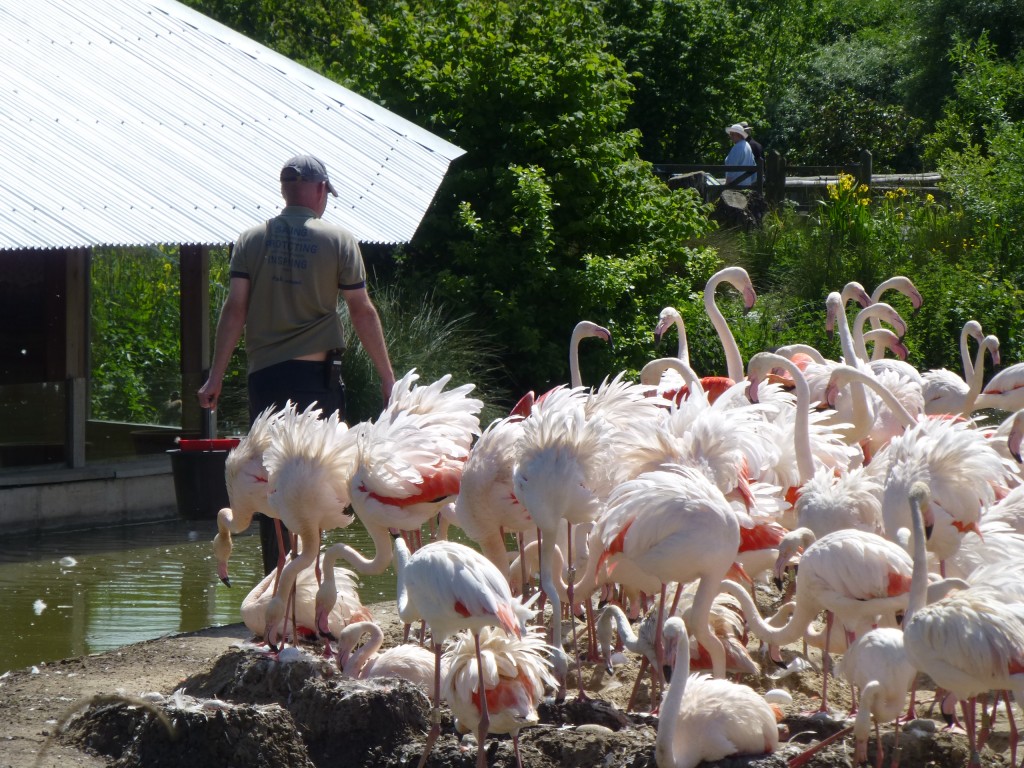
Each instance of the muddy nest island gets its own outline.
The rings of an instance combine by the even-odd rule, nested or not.
[[[156,768],[194,768],[204,765],[347,768],[414,766],[419,762],[430,720],[430,702],[425,692],[407,681],[389,678],[356,682],[339,676],[336,666],[318,658],[314,647],[291,662],[278,661],[245,643],[226,650],[169,690],[136,695],[100,693],[82,700],[49,731],[59,745],[47,744],[47,750],[70,747],[100,757],[107,766],[152,766]],[[587,700],[578,699],[576,676],[570,673],[568,698],[560,704],[548,699],[539,707],[540,725],[521,731],[520,747],[525,768],[564,768],[606,766],[653,768],[657,716],[625,709],[639,669],[638,660],[629,657],[609,675],[602,664],[581,664]],[[832,717],[807,715],[820,705],[820,658],[812,648],[801,671],[780,676],[777,669],[745,682],[758,690],[786,687],[795,698],[781,724],[783,741],[776,755],[733,758],[705,765],[760,768],[782,768],[794,754],[849,725],[846,716],[852,704],[848,687],[842,679],[830,683]],[[966,766],[968,757],[965,737],[942,730],[942,724],[927,718],[904,725],[900,739],[901,766]],[[434,767],[475,766],[476,744],[456,733],[450,711],[442,707],[442,732],[426,765]],[[1001,713],[980,761],[984,767],[1009,765],[1005,713]],[[847,736],[819,751],[805,767],[853,766],[852,737]],[[510,738],[492,735],[486,744],[488,765],[503,768],[516,765]],[[882,726],[881,736],[884,764],[888,766],[894,740],[890,727]],[[642,680],[636,703],[637,710],[650,710],[650,689]],[[918,693],[919,713],[933,700],[924,678]],[[785,648],[787,659],[796,658],[802,647]],[[394,639],[401,629],[392,622],[386,631]],[[873,762],[877,751],[874,736],[867,752]],[[131,679],[123,681],[122,690],[132,690]]]

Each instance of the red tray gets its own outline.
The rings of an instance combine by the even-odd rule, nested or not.
[[[185,451],[229,450],[237,446],[241,438],[218,438],[216,439],[179,439],[178,443],[180,450]]]

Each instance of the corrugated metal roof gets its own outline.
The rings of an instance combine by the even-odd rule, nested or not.
[[[277,177],[282,163],[293,154],[310,153],[323,159],[340,196],[331,199],[324,218],[346,226],[363,242],[393,243],[410,241],[448,167],[464,151],[359,96],[173,0],[0,0],[0,250],[172,243],[227,244],[241,231],[274,215],[282,205]]]

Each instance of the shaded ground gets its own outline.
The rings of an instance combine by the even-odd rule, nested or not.
[[[201,765],[349,768],[416,765],[429,723],[429,703],[424,693],[405,681],[354,682],[340,679],[329,665],[318,660],[284,664],[271,661],[246,642],[250,634],[241,624],[129,646],[106,654],[67,660],[0,676],[0,767],[137,766],[196,768]],[[646,683],[640,689],[636,712],[624,712],[640,663],[631,657],[610,676],[601,665],[583,665],[584,685],[593,703],[578,702],[572,676],[566,703],[541,706],[541,725],[522,732],[521,749],[526,768],[564,768],[600,766],[653,767],[656,717],[649,715],[650,693]],[[806,670],[780,679],[745,680],[759,690],[785,686],[795,697],[784,722],[789,734],[788,743],[776,756],[729,760],[714,764],[730,768],[782,766],[805,746],[840,729],[851,704],[848,688],[841,680],[829,687],[834,719],[802,716],[820,704],[821,675],[810,664]],[[907,727],[901,738],[902,766],[966,766],[966,738],[940,730],[942,724],[927,718]],[[475,765],[475,746],[460,744],[445,710],[442,735],[427,765],[437,768]],[[1008,765],[1006,718],[1001,716],[981,762],[986,767]],[[852,736],[821,751],[807,766],[852,766]],[[498,736],[488,742],[488,764],[502,768],[515,765],[510,739]],[[401,632],[392,606],[374,606],[376,619],[386,628],[389,643],[397,642]],[[919,713],[933,698],[924,680]],[[890,728],[883,728],[882,739],[887,755],[892,743]],[[811,648],[808,659],[820,668],[820,656]],[[801,648],[787,648],[789,658]],[[868,755],[875,756],[874,738]]]

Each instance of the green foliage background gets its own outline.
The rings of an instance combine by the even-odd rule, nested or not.
[[[190,4],[466,149],[452,166],[413,242],[381,259],[375,287],[380,298],[397,297],[386,323],[399,372],[412,366],[401,340],[420,338],[413,313],[426,293],[438,327],[458,330],[444,339],[487,339],[460,367],[479,357],[497,402],[567,380],[566,345],[574,323],[587,318],[612,328],[615,348],[589,347],[581,358],[588,383],[620,369],[635,371],[654,354],[650,333],[661,307],[674,304],[686,318],[694,367],[709,374],[724,369],[721,351],[703,312],[701,291],[708,277],[724,263],[748,267],[761,296],[755,311],[744,317],[728,292],[721,298],[745,356],[778,344],[802,340],[839,355],[824,333],[824,297],[850,279],[871,288],[893,273],[911,276],[925,296],[925,306],[908,321],[912,363],[957,368],[956,333],[973,316],[1002,338],[1004,361],[1021,360],[1021,193],[1024,152],[1024,7],[1013,0],[729,0],[430,0],[191,0]],[[870,148],[876,172],[940,170],[944,187],[928,197],[907,190],[839,188],[807,210],[787,206],[770,212],[760,229],[749,232],[718,230],[692,191],[671,191],[652,174],[651,162],[721,162],[727,150],[724,125],[746,119],[767,149],[780,151],[791,163],[842,164]],[[146,387],[146,381],[122,382],[111,369],[107,386]],[[135,326],[129,324],[110,336],[126,346]],[[430,364],[444,371],[444,353]]]

